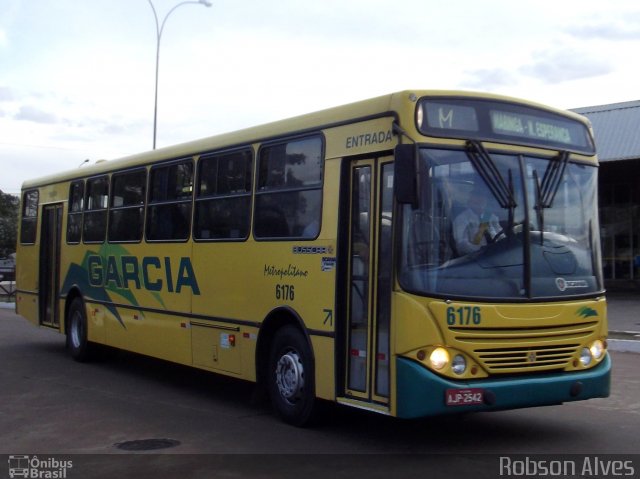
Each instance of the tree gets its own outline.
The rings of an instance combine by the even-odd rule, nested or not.
[[[19,197],[5,193],[0,190],[0,257],[4,257],[16,251],[17,234],[19,206]]]

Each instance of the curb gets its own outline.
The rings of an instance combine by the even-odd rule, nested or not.
[[[624,339],[607,339],[608,346],[608,350],[612,351],[621,352],[627,352],[636,353],[640,354],[640,340]]]
[[[640,331],[621,331],[609,330],[607,341],[609,350],[619,352],[623,352],[640,353]]]

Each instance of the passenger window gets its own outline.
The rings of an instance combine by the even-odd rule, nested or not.
[[[39,192],[36,190],[24,192],[23,199],[21,225],[20,240],[21,244],[34,244],[36,241]]]
[[[82,235],[84,243],[90,243],[103,242],[106,234],[107,218],[107,211],[109,191],[109,181],[107,176],[103,176],[87,180],[84,206],[83,231]]]
[[[108,242],[137,242],[142,239],[144,216],[144,204],[146,184],[146,169],[141,169],[124,173],[114,174],[112,178],[111,201],[109,215]]]
[[[81,241],[82,227],[82,219],[84,199],[84,182],[80,180],[71,183],[70,187],[68,213],[67,224],[67,243],[76,244]]]
[[[256,193],[256,208],[254,228],[255,238],[289,238],[312,239],[317,237],[320,230],[322,191],[322,174],[323,142],[321,137],[316,136],[262,148],[260,152],[258,171],[258,187]]]
[[[248,238],[250,219],[252,168],[252,154],[251,149],[227,154],[204,157],[200,160],[198,168],[198,188],[196,202],[194,238],[200,240],[242,240]]]
[[[148,241],[186,241],[189,236],[191,217],[193,185],[193,164],[190,160],[165,166],[151,168],[150,179],[150,191],[148,208],[147,212],[146,237]]]

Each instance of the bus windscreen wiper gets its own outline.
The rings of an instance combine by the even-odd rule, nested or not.
[[[562,151],[559,156],[551,159],[546,169],[541,182],[539,180],[537,170],[534,170],[533,175],[535,180],[536,190],[536,202],[535,209],[537,213],[538,221],[541,233],[540,235],[541,243],[543,242],[544,226],[544,209],[552,206],[554,200],[560,185],[570,154],[566,151]]]
[[[509,184],[508,186],[489,154],[480,142],[472,140],[468,140],[466,146],[466,153],[477,172],[485,182],[503,210],[504,209],[509,209],[511,213],[517,206],[514,196],[513,189],[513,181],[511,176],[511,172],[509,169]]]

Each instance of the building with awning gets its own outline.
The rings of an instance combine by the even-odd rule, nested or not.
[[[634,101],[573,109],[572,111],[586,116],[592,123],[600,162],[599,181],[599,204],[605,283],[608,288],[640,286],[640,100]]]

